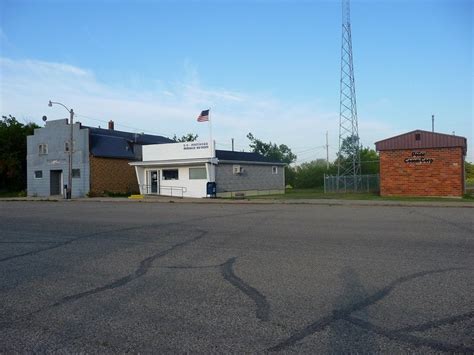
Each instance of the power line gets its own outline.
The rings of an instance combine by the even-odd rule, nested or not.
[[[312,151],[325,148],[325,146],[316,146],[318,147],[313,147],[302,151],[296,152],[293,153],[297,155],[299,154],[302,154],[303,153]]]

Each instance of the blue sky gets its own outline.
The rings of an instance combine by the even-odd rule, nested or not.
[[[168,135],[195,132],[204,140],[208,135],[207,125],[194,121],[201,109],[211,108],[214,137],[220,149],[230,148],[230,138],[235,138],[237,149],[248,149],[247,132],[265,140],[288,144],[299,156],[299,163],[324,157],[325,131],[329,130],[331,158],[337,152],[341,23],[340,1],[92,1],[0,1],[1,16],[0,109],[2,114],[12,114],[23,120],[39,122],[44,113],[51,119],[66,117],[67,113],[59,108],[47,108],[47,100],[52,99],[73,107],[83,124],[104,126],[104,121],[115,120],[117,129],[152,132]],[[473,4],[469,0],[355,1],[351,5],[353,45],[360,134],[363,145],[373,147],[374,141],[418,128],[431,130],[431,114],[436,114],[436,131],[466,136],[471,147],[473,135]],[[473,153],[469,149],[468,160],[472,161]]]

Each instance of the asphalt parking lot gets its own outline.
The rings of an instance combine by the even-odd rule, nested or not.
[[[303,353],[378,352],[390,353],[411,352],[474,352],[474,255],[473,210],[469,208],[363,206],[204,204],[101,202],[0,202],[0,352],[81,352],[230,353],[294,352]]]

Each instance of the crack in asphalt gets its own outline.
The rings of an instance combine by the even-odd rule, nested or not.
[[[135,271],[130,274],[99,287],[64,297],[58,301],[48,306],[43,307],[34,311],[19,317],[10,321],[1,322],[0,327],[7,327],[17,321],[23,319],[30,317],[52,307],[57,307],[70,302],[105,291],[121,287],[145,275],[149,270],[156,259],[163,257],[177,249],[192,243],[204,237],[209,232],[202,230],[198,230],[199,234],[192,238],[173,245],[167,249],[163,250],[148,257],[142,260]]]
[[[465,353],[474,353],[474,348],[466,347],[466,346],[447,343],[431,339],[416,336],[398,331],[392,331],[357,318],[351,317],[346,317],[345,320],[361,328],[393,340],[400,341],[419,347],[429,347],[436,351],[450,352],[452,353],[456,352]]]
[[[268,321],[270,317],[270,305],[266,299],[266,297],[257,290],[245,282],[240,278],[236,276],[233,270],[233,266],[236,260],[236,256],[226,261],[221,267],[221,271],[223,276],[225,280],[229,282],[238,289],[254,301],[256,305],[256,317],[262,321]]]
[[[398,286],[404,283],[424,276],[458,270],[462,270],[465,268],[446,268],[448,269],[443,269],[419,272],[404,276],[401,277],[391,282],[390,284],[362,300],[340,309],[333,310],[331,314],[320,319],[312,323],[295,333],[285,340],[272,347],[267,349],[267,351],[280,351],[294,345],[298,342],[311,335],[322,330],[337,320],[347,320],[352,313],[372,305],[386,297]],[[426,341],[425,345],[431,347],[430,343]],[[413,345],[419,344],[418,340]]]
[[[103,234],[126,231],[143,229],[146,228],[158,228],[162,227],[190,223],[188,222],[200,221],[208,219],[217,218],[234,217],[244,215],[260,213],[264,213],[268,211],[262,210],[258,210],[256,211],[249,211],[242,213],[238,213],[219,215],[210,216],[198,218],[194,218],[183,221],[167,223],[157,224],[152,224],[132,227],[96,232],[89,234],[84,235],[69,239],[63,242],[55,243],[55,245],[43,248],[37,249],[32,251],[1,258],[0,262],[2,262],[22,257],[34,255],[42,252],[51,250],[65,246],[72,243],[80,240],[97,236]]]
[[[421,331],[430,330],[430,329],[445,325],[451,325],[461,321],[470,319],[474,317],[474,310],[466,313],[437,320],[432,321],[417,325],[414,325],[401,328],[395,330],[395,332],[406,332]]]
[[[169,248],[152,255],[142,260],[139,264],[138,268],[132,273],[102,286],[72,295],[64,297],[59,301],[53,304],[52,307],[56,307],[64,304],[73,301],[108,290],[121,287],[141,277],[147,273],[155,260],[168,254],[178,248],[183,247],[202,238],[208,231],[200,231],[199,235],[195,237],[173,245]]]
[[[53,242],[55,245],[43,248],[38,249],[28,252],[22,254],[18,254],[10,256],[0,259],[0,262],[2,262],[22,257],[34,255],[42,252],[52,250],[61,247],[65,246],[79,240],[93,237],[98,235],[103,234],[118,232],[127,231],[144,228],[143,226],[136,226],[138,227],[133,227],[111,230],[96,232],[89,234],[80,236],[66,240],[67,241],[57,243]]]
[[[177,266],[160,266],[160,268],[171,269],[185,269],[183,270],[192,269],[202,269],[217,268],[222,266],[224,264],[218,264],[216,265],[212,265],[194,266],[189,265]]]

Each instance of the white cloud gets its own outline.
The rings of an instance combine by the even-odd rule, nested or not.
[[[61,107],[48,108],[48,100],[59,101],[73,108],[84,125],[106,125],[90,118],[106,121],[113,119],[116,124],[116,129],[142,131],[166,135],[183,134],[190,132],[198,133],[201,139],[208,139],[208,124],[197,123],[196,118],[201,110],[210,107],[213,124],[213,136],[220,148],[230,149],[231,138],[235,138],[236,149],[248,149],[247,133],[251,132],[260,139],[290,146],[295,152],[305,151],[300,161],[325,158],[325,150],[320,148],[325,144],[325,133],[329,131],[330,156],[334,159],[338,143],[338,109],[326,110],[317,98],[306,102],[295,102],[285,101],[265,94],[240,92],[221,88],[206,88],[201,84],[197,69],[189,61],[185,62],[185,79],[181,82],[164,84],[158,80],[160,89],[154,90],[137,90],[109,85],[98,80],[92,71],[67,64],[30,60],[15,60],[0,57],[0,111],[2,115],[9,114],[42,124],[41,117],[46,114],[50,120],[67,117],[67,112]],[[375,119],[365,120],[360,121],[359,131],[365,146],[373,147],[373,141],[390,136],[395,132],[392,127]]]

